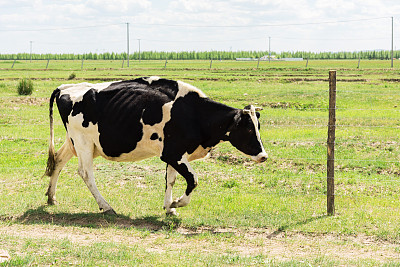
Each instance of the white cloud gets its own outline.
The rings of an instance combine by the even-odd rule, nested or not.
[[[218,6],[218,1],[214,1],[204,0],[200,1],[196,0],[178,0],[176,1],[172,1],[170,5],[171,8],[176,10],[177,9],[181,9],[182,11],[197,12],[208,11],[212,10],[215,6],[216,3]]]
[[[94,0],[90,0],[85,3],[85,4],[99,11],[101,11],[107,13],[109,12],[114,13],[119,13],[123,14],[138,8],[147,9],[151,7],[151,2],[148,0]]]
[[[2,42],[0,53],[9,52],[21,52],[21,44],[27,47],[26,43],[33,39],[37,51],[42,50],[49,53],[53,49],[65,50],[66,52],[97,51],[124,51],[126,30],[124,23],[131,22],[132,50],[136,50],[138,37],[142,39],[142,50],[225,50],[234,49],[255,50],[267,48],[267,37],[272,36],[273,50],[353,50],[387,48],[388,40],[379,39],[390,35],[390,19],[381,19],[349,23],[296,25],[271,27],[237,27],[242,26],[273,24],[281,25],[395,16],[395,29],[400,22],[400,3],[396,0],[297,0],[233,0],[229,1],[219,0],[175,0],[171,1],[155,0],[71,0],[67,1],[35,0],[0,0],[0,38]],[[51,29],[61,29],[105,24],[121,24],[116,26],[71,30],[49,31],[40,31],[21,34],[17,32],[13,33],[8,30]],[[230,28],[164,26],[166,25],[237,26]],[[323,40],[333,38],[346,39],[345,41]],[[350,39],[378,39],[369,41],[352,40]],[[53,47],[51,43],[60,43]]]

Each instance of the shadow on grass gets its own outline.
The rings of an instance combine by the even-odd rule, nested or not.
[[[92,228],[114,228],[127,229],[133,227],[142,230],[156,231],[163,230],[172,230],[178,228],[182,221],[177,217],[146,216],[137,218],[133,218],[123,215],[107,215],[100,213],[49,213],[46,209],[46,204],[35,209],[30,209],[19,216],[4,216],[0,215],[0,221],[7,221],[25,224],[49,224],[65,226],[76,226]]]
[[[113,228],[124,229],[135,228],[139,230],[152,231],[150,232],[165,231],[169,232],[176,230],[181,227],[181,218],[173,216],[146,216],[135,218],[123,215],[107,215],[100,213],[51,213],[46,210],[47,205],[43,205],[33,209],[26,210],[22,215],[16,216],[12,216],[0,215],[0,221],[30,225],[35,224],[47,224],[65,226],[74,226],[92,228]],[[288,230],[322,219],[330,217],[327,215],[321,215],[312,217],[299,221],[279,226],[277,230],[265,236],[270,239],[277,237]],[[182,233],[188,237],[206,234],[210,234],[226,235],[237,234],[236,230],[228,231],[220,231],[212,227],[205,227],[199,230],[187,229],[187,232]]]
[[[321,215],[319,216],[312,217],[301,221],[288,224],[280,226],[277,230],[272,233],[268,235],[268,238],[273,238],[284,232],[285,232],[290,229],[295,228],[298,226],[306,225],[306,224],[322,219],[330,217],[331,216],[325,215]]]

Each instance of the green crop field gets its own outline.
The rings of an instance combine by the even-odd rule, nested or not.
[[[400,65],[396,60],[392,69],[388,60],[362,60],[358,69],[358,60],[313,60],[297,62],[258,62],[170,60],[166,61],[131,61],[128,69],[127,62],[106,60],[83,61],[79,60],[59,61],[24,61],[2,60],[0,64],[0,251],[7,251],[11,258],[0,266],[53,265],[117,266],[154,265],[198,266],[245,265],[290,266],[330,266],[334,265],[371,266],[400,266]],[[165,164],[156,158],[130,163],[117,163],[98,158],[94,162],[96,181],[100,192],[117,212],[117,217],[100,214],[97,204],[77,172],[77,159],[73,158],[66,166],[60,176],[57,192],[58,206],[47,206],[45,195],[49,179],[43,176],[46,164],[49,134],[48,103],[51,92],[61,84],[70,83],[124,80],[153,75],[188,82],[204,91],[210,98],[238,108],[251,104],[261,106],[261,136],[269,158],[266,163],[255,164],[227,143],[220,144],[211,154],[211,158],[191,163],[200,178],[189,206],[179,209],[178,217],[167,217],[163,209]],[[335,216],[326,216],[326,169],[328,109],[328,72],[331,68],[337,70],[337,115],[335,163]],[[31,96],[17,96],[17,83],[22,78],[33,79],[34,91]],[[63,143],[65,131],[56,109],[55,114],[55,135],[57,149]],[[173,197],[181,196],[185,188],[184,178],[178,177]]]

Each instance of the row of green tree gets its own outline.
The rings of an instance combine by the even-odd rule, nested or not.
[[[251,58],[255,59],[263,57],[268,57],[268,51],[194,51],[172,52],[144,51],[140,53],[136,52],[129,55],[129,58],[133,60],[166,60],[207,60],[211,59],[218,60],[234,60],[237,58]],[[339,52],[320,52],[292,51],[277,53],[272,51],[270,55],[279,58],[329,59],[382,59],[382,60],[391,58],[391,51],[385,50],[380,50],[378,51]],[[120,60],[127,59],[127,53],[107,53],[64,54],[31,54],[27,53],[9,54],[0,54],[0,60],[83,60]],[[398,50],[393,53],[394,58],[400,58],[400,50]]]
[[[321,59],[375,59],[386,60],[391,59],[391,51],[387,50],[373,50],[369,51],[345,52],[308,52],[304,51],[288,52],[283,52],[278,56],[281,58],[288,58]],[[400,50],[395,50],[397,51],[393,51],[393,58],[400,58]]]

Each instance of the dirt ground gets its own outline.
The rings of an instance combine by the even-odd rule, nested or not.
[[[356,236],[324,235],[308,235],[300,233],[290,233],[257,228],[242,230],[243,229],[225,228],[212,229],[204,227],[194,230],[182,228],[176,228],[165,243],[159,241],[167,238],[168,233],[164,231],[148,231],[144,236],[141,232],[121,229],[95,229],[70,226],[48,225],[30,225],[12,224],[5,226],[0,226],[0,235],[6,235],[20,238],[49,239],[66,239],[73,243],[81,245],[88,245],[99,242],[113,242],[128,245],[139,245],[149,252],[158,253],[163,253],[172,247],[179,250],[194,251],[201,253],[232,253],[243,256],[256,256],[262,254],[279,261],[288,261],[294,259],[300,259],[326,256],[342,262],[372,259],[377,262],[386,263],[400,260],[399,244],[384,241],[363,235]],[[195,238],[205,234],[207,238]]]

